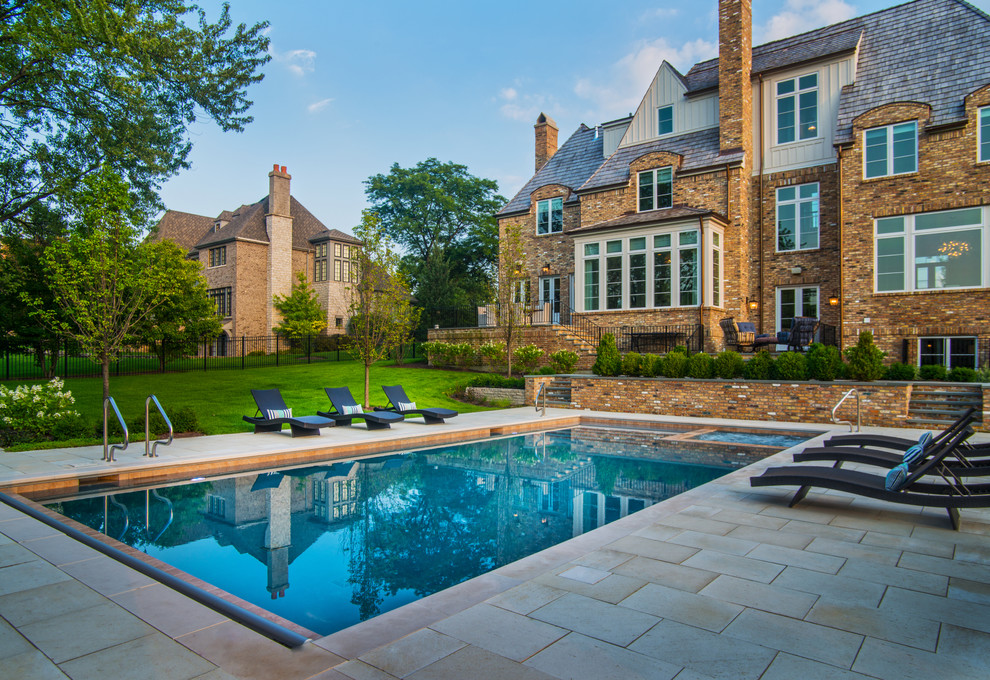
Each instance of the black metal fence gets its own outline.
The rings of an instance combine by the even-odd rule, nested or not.
[[[119,353],[110,366],[111,375],[192,371],[227,370],[345,361],[353,359],[347,348],[347,337],[342,335],[274,336],[250,336],[230,337],[223,335],[216,337],[204,337],[177,345],[162,344],[130,346]],[[95,377],[101,375],[101,366],[69,339],[49,340],[43,343],[10,335],[0,335],[0,380],[38,380],[57,376],[62,378]],[[411,343],[403,349],[403,359],[417,358],[417,343]]]

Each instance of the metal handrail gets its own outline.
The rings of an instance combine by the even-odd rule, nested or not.
[[[165,503],[168,509],[169,516],[167,521],[161,530],[153,538],[149,538],[149,543],[155,543],[165,532],[171,525],[174,519],[174,508],[170,499],[162,496],[155,490],[150,490],[150,494],[154,496],[156,499]],[[146,506],[145,527],[146,535],[150,536],[150,499],[149,492],[146,490]]]
[[[172,424],[156,396],[152,394],[146,399],[145,408],[145,451],[144,456],[151,457],[157,457],[156,449],[159,444],[166,446],[170,445],[173,441],[174,429]],[[149,409],[151,401],[153,401],[168,427],[168,440],[156,440],[152,445],[150,442],[150,432]]]
[[[126,449],[129,443],[129,432],[126,424],[113,398],[108,396],[104,401],[103,406],[103,454],[102,461],[115,462],[114,454],[114,450],[118,450],[122,451]],[[112,407],[115,414],[123,430],[124,438],[123,444],[114,444],[108,448],[108,405]]]
[[[535,411],[541,411],[541,408],[539,404],[540,396],[543,395],[543,403],[541,417],[544,417],[546,414],[546,386],[550,383],[544,382],[540,386],[535,399]]]
[[[124,526],[117,539],[122,541],[129,527],[129,513],[125,505],[121,503],[112,495],[108,495],[106,498],[110,501],[109,502],[120,509],[124,516]],[[109,536],[109,517],[106,504],[105,506],[105,517],[104,521],[105,529],[104,533]]]
[[[850,432],[854,431],[852,421],[841,421],[836,419],[836,412],[842,404],[850,395],[855,394],[856,398],[856,402],[857,420],[855,429],[856,433],[860,431],[861,421],[860,396],[858,389],[852,388],[844,394],[837,404],[833,408],[831,413],[832,421],[836,424],[847,424],[850,428]]]

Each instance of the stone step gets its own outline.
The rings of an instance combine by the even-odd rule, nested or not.
[[[982,399],[976,398],[964,398],[948,400],[944,399],[922,399],[912,398],[910,401],[911,407],[929,405],[943,405],[947,407],[952,407],[958,409],[963,409],[969,406],[979,407],[982,406]]]

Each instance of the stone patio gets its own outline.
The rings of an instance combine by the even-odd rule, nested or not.
[[[291,651],[1,503],[0,519],[0,676],[15,678],[284,678],[288,679],[593,678],[767,678],[990,678],[990,511],[962,510],[962,531],[952,531],[944,511],[897,506],[837,493],[812,493],[796,509],[786,507],[792,489],[750,488],[748,477],[791,458],[785,452],[500,569]],[[439,437],[445,440],[478,430],[503,431],[557,422],[568,426],[580,415],[665,422],[673,419],[548,409],[545,419],[526,408],[463,415],[435,429],[410,422],[381,433],[352,428],[328,431],[316,441],[275,435],[234,435],[178,441],[155,462],[129,448],[116,464],[99,463],[100,449],[0,455],[0,485],[53,477],[195,465],[211,461],[229,465],[264,454],[277,461],[305,456],[315,445],[323,455],[353,455],[356,448]],[[699,424],[739,422],[675,419]]]

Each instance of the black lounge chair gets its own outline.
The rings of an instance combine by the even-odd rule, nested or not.
[[[334,410],[330,412],[318,411],[318,415],[332,420],[339,426],[351,426],[354,419],[364,420],[369,430],[382,429],[389,429],[392,423],[402,421],[403,417],[399,414],[386,411],[370,412],[364,412],[354,399],[348,387],[341,387],[337,388],[325,388],[326,393],[330,400]]]
[[[423,415],[426,424],[436,424],[443,423],[445,419],[454,417],[458,415],[457,411],[445,408],[417,408],[414,402],[409,399],[401,385],[382,387],[390,403],[390,410],[403,415]]]
[[[292,437],[319,435],[319,428],[333,427],[334,421],[318,416],[291,416],[291,410],[286,405],[278,389],[258,390],[251,389],[251,393],[256,403],[259,415],[253,416],[243,416],[243,420],[254,425],[254,433],[269,432],[280,432],[284,424],[290,424]]]
[[[918,440],[904,437],[867,433],[851,433],[834,435],[824,442],[824,446],[828,447],[841,446],[845,447],[862,446],[887,448],[902,452],[918,443]],[[932,444],[936,444],[950,436],[957,428],[969,424],[976,416],[976,407],[969,407],[957,417],[955,421],[932,440]]]
[[[898,490],[887,490],[887,476],[840,468],[797,465],[769,468],[762,475],[749,478],[752,486],[799,486],[789,504],[792,507],[805,498],[810,488],[826,488],[900,504],[946,509],[954,530],[959,528],[959,508],[990,508],[990,485],[967,485],[952,473],[944,464],[944,459],[971,434],[970,428],[965,428],[943,445],[938,453],[929,457],[912,472],[908,474]],[[942,483],[931,481],[941,477]]]

